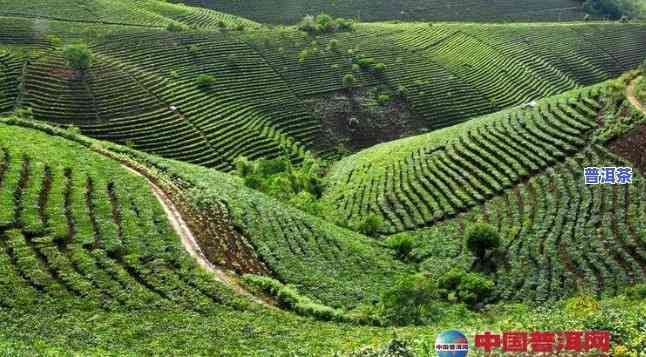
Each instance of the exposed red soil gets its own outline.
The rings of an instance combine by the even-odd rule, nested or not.
[[[642,124],[636,126],[633,130],[612,142],[609,146],[610,151],[619,156],[629,161],[633,164],[633,169],[637,170],[642,174],[646,174],[646,124]]]

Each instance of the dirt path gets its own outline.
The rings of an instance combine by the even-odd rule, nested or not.
[[[122,163],[122,167],[133,174],[144,178],[148,183],[153,193],[161,204],[165,212],[172,227],[180,238],[183,245],[186,250],[198,263],[201,267],[211,274],[218,280],[228,286],[238,294],[248,297],[252,301],[267,307],[276,308],[272,304],[255,296],[243,288],[236,279],[232,277],[220,268],[215,266],[205,257],[194,236],[176,206],[164,191],[140,172]]]
[[[626,96],[630,102],[635,108],[639,109],[642,113],[646,114],[646,107],[644,107],[640,101],[636,96],[635,90],[636,84],[642,77],[642,76],[635,78],[628,86],[626,90]]]

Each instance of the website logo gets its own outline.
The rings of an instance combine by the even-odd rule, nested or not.
[[[468,341],[465,335],[459,331],[453,330],[441,332],[437,337],[435,343],[435,347],[438,357],[466,357],[469,349]]]

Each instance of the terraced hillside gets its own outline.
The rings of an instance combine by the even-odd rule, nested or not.
[[[198,310],[230,298],[231,293],[197,268],[184,251],[161,206],[149,189],[147,181],[128,172],[114,161],[89,152],[81,145],[36,131],[0,124],[0,270],[0,304],[3,308],[55,303],[61,306],[75,306],[102,310],[125,309],[166,308],[179,305],[192,310]]]
[[[287,153],[296,161],[307,150],[329,152],[340,139],[333,134],[328,139],[329,126],[321,117],[312,114],[311,103],[318,103],[324,107],[331,96],[347,93],[341,78],[353,72],[358,81],[354,90],[364,112],[380,110],[368,92],[375,89],[392,93],[393,101],[383,107],[395,112],[401,111],[410,118],[397,125],[411,126],[411,133],[442,128],[476,116],[610,78],[638,64],[645,46],[646,26],[640,24],[504,25],[357,25],[356,31],[312,38],[293,29],[248,31],[188,31],[177,33],[163,30],[93,24],[88,38],[95,56],[94,66],[81,78],[64,65],[61,48],[50,38],[33,32],[34,21],[25,19],[5,18],[0,43],[9,46],[1,59],[9,79],[4,101],[7,110],[17,105],[31,107],[36,118],[58,124],[78,126],[85,134],[122,143],[150,153],[229,171],[232,161],[239,156],[272,158]],[[68,41],[79,37],[84,31],[77,25],[66,22],[48,21],[50,31]],[[352,64],[362,58],[384,63],[386,70],[381,74],[354,68]],[[217,80],[210,89],[199,88],[194,81],[201,74],[213,75]],[[347,115],[333,114],[332,119],[340,127],[347,127]],[[359,148],[384,140],[377,137],[363,141]],[[34,49],[27,54],[17,50],[15,44]],[[394,93],[402,87],[407,94],[398,97]],[[15,86],[18,80],[24,90],[20,94]],[[555,36],[561,39],[556,46],[550,39]],[[304,49],[308,53],[302,61],[298,59]],[[370,123],[371,117],[368,113],[363,123]]]
[[[325,198],[345,213],[345,217],[351,221],[372,212],[382,216],[388,223],[387,232],[398,232],[428,225],[479,205],[495,195],[587,148],[594,142],[594,131],[598,126],[598,115],[602,107],[604,86],[577,91],[543,101],[535,108],[515,109],[475,119],[463,124],[424,135],[376,146],[336,163],[328,178],[330,185]]]
[[[213,212],[224,211],[229,218],[229,223],[247,239],[260,260],[269,270],[268,274],[283,282],[293,285],[300,291],[330,306],[348,308],[376,299],[391,283],[403,274],[410,273],[411,269],[392,257],[386,249],[373,240],[349,230],[340,228],[319,218],[311,216],[256,191],[245,187],[241,179],[219,172],[177,162],[152,160],[153,164],[159,165],[184,188],[183,198],[192,206],[197,207],[196,214],[210,220],[215,216]],[[216,235],[205,233],[200,240],[203,247],[211,245],[214,258],[231,250],[227,242],[219,246],[215,243]]]
[[[617,97],[605,84],[540,101],[536,108],[515,109],[475,119],[463,124],[421,136],[379,145],[336,163],[327,179],[329,184],[325,199],[343,213],[347,220],[356,222],[371,214],[381,216],[387,223],[383,233],[411,232],[427,244],[444,247],[420,252],[435,275],[461,261],[468,266],[472,260],[471,254],[464,250],[462,238],[466,226],[478,221],[493,224],[503,237],[504,265],[495,273],[496,293],[503,300],[545,301],[563,298],[581,291],[612,295],[622,291],[626,286],[646,281],[646,218],[643,206],[646,185],[639,171],[639,159],[632,155],[621,158],[611,151],[624,153],[620,139],[608,147],[603,147],[615,119],[629,126],[646,121],[646,117],[621,96]],[[592,186],[584,184],[584,167],[624,166],[635,167],[632,185]],[[636,153],[644,146],[633,139],[625,139],[637,146]]]
[[[363,21],[381,21],[390,20],[413,21],[496,21],[500,22],[513,21],[555,21],[582,20],[585,15],[580,1],[571,0],[527,1],[495,0],[491,1],[479,0],[460,1],[459,3],[443,0],[424,1],[420,0],[412,0],[381,2],[377,3],[363,0],[357,1],[307,0],[259,0],[247,1],[225,0],[172,0],[190,5],[204,7],[253,19],[260,22],[276,24],[294,24],[304,16],[325,12],[338,17],[357,18]]]
[[[248,26],[257,26],[255,22],[232,15],[210,10],[183,6],[155,0],[92,0],[88,1],[42,0],[23,2],[12,0],[1,0],[0,5],[0,16],[12,16],[39,19],[34,27],[34,31],[47,32],[48,20],[59,20],[76,22],[127,25],[150,27],[164,27],[170,24],[183,24],[198,28],[215,28],[225,26],[234,27],[240,24]]]
[[[536,175],[459,217],[442,223],[434,227],[413,232],[422,239],[442,240],[446,247],[433,251],[426,257],[428,266],[433,266],[441,271],[445,265],[436,263],[447,260],[471,262],[471,254],[462,249],[461,238],[465,225],[480,221],[491,224],[500,232],[506,261],[495,274],[496,294],[503,300],[545,301],[562,299],[582,291],[603,295],[613,295],[619,293],[626,287],[646,280],[646,217],[643,205],[646,186],[643,176],[636,175],[631,186],[585,186],[582,177],[585,167],[622,166],[630,165],[600,146],[595,145]]]

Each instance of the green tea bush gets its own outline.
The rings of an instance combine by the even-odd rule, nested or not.
[[[372,213],[370,213],[362,219],[356,227],[356,230],[361,233],[369,236],[376,237],[381,230],[383,229],[385,224],[383,218],[379,215]]]
[[[638,284],[627,288],[624,293],[629,299],[636,300],[642,300],[646,299],[646,284],[641,283],[643,284]]]
[[[487,301],[492,295],[494,286],[494,282],[483,275],[476,273],[468,272],[458,269],[453,269],[438,279],[438,293],[441,298],[449,302],[460,303],[464,303],[472,307],[474,307]]]
[[[409,234],[403,233],[391,237],[387,239],[385,243],[387,247],[395,251],[395,254],[398,259],[406,261],[411,259],[411,254],[416,245],[416,238]]]
[[[260,290],[273,297],[281,307],[294,311],[300,315],[307,316],[326,321],[344,321],[346,319],[342,311],[328,306],[317,303],[305,296],[300,295],[297,290],[290,286],[287,286],[276,280],[269,277],[250,274],[245,274],[242,278],[242,283],[248,287]]]
[[[214,77],[210,75],[202,74],[195,79],[196,84],[199,88],[204,89],[210,89],[215,82],[216,81]]]
[[[380,105],[384,106],[388,105],[391,101],[391,97],[390,96],[385,94],[382,94],[377,97],[377,101]]]
[[[182,32],[188,30],[188,27],[182,24],[177,23],[173,22],[171,22],[167,25],[166,30],[168,30],[166,31],[178,33],[176,32]]]

